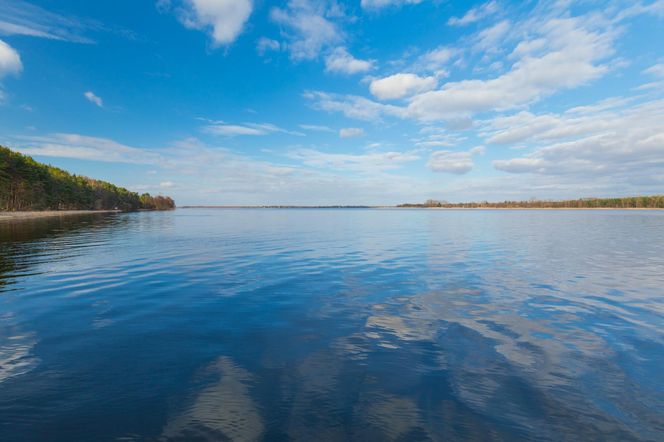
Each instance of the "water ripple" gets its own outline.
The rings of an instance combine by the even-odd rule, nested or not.
[[[662,440],[664,433],[664,237],[664,213],[660,212],[300,210],[179,210],[174,212],[72,217],[0,225],[0,433],[6,441],[41,440],[147,440]]]

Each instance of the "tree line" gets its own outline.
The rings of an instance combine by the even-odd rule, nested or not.
[[[452,203],[430,199],[423,203],[417,204],[413,204],[409,203],[398,205],[398,207],[441,208],[626,208],[664,208],[664,195],[656,195],[652,196],[643,196],[612,198],[586,198],[570,200],[543,200],[533,199],[525,201],[481,202],[457,203]]]
[[[0,145],[0,210],[5,211],[75,210],[110,210],[133,211],[144,209],[151,210],[163,210],[175,208],[175,203],[170,197],[160,196],[152,196],[146,193],[142,195],[100,180],[71,174],[61,169],[40,163],[30,157],[13,151]]]

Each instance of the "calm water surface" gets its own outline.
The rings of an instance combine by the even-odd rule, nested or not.
[[[664,440],[664,212],[632,211],[240,210],[180,210],[173,212],[79,217],[0,224],[0,439],[4,441],[337,440]]]

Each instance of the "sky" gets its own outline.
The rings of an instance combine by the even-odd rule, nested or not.
[[[431,198],[453,202],[621,196],[664,193],[664,0],[453,1],[446,0],[295,0],[276,2],[263,0],[0,0],[0,143],[70,172],[113,182],[134,191],[170,195],[180,204],[244,204],[365,205],[419,202]]]

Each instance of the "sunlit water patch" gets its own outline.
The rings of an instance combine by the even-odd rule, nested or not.
[[[245,210],[179,210],[174,212],[72,217],[0,224],[0,439],[4,441],[249,440],[664,440],[664,211]]]

